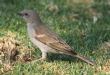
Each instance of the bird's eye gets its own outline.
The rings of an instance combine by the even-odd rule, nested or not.
[[[28,16],[28,13],[23,14],[26,16]]]

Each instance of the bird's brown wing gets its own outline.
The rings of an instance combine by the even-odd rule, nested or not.
[[[36,30],[36,34],[35,38],[41,42],[51,47],[52,48],[57,50],[61,52],[71,52],[75,54],[77,53],[75,52],[73,52],[71,47],[64,41],[60,38],[53,32],[48,28],[45,26],[45,27],[41,25],[42,26],[39,26]],[[39,29],[38,30],[38,28],[39,28]]]

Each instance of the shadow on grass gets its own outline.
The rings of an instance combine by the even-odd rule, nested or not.
[[[74,62],[78,62],[80,60],[78,59],[75,57],[74,57],[67,55],[63,54],[59,54],[49,53],[48,56],[48,60],[49,58],[48,62],[53,62],[57,60],[58,61],[68,61],[69,63]]]

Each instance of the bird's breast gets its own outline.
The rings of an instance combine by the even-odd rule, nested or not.
[[[27,28],[27,29],[29,37],[32,43],[36,46],[42,51],[48,52],[52,52],[50,51],[54,52],[54,50],[48,46],[41,42],[37,39],[34,37],[38,35],[35,33],[35,29],[30,27]]]

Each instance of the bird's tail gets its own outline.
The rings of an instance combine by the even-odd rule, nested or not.
[[[78,55],[73,55],[76,57],[82,60],[91,65],[95,65],[95,62],[90,60],[90,59],[87,58],[81,55],[77,54]]]

